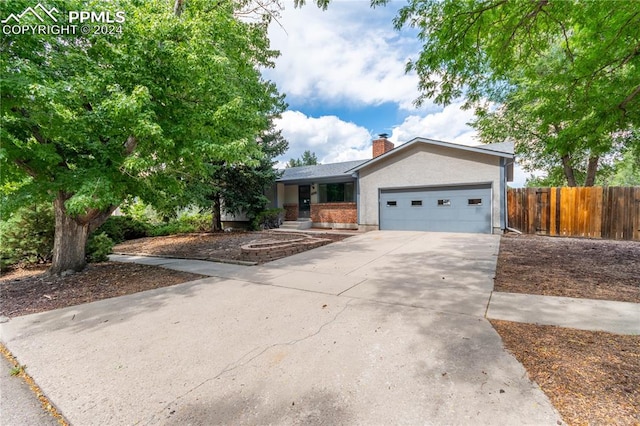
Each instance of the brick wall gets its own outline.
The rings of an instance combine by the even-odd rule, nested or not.
[[[283,206],[285,210],[285,220],[288,221],[294,221],[298,219],[298,204],[289,203],[285,203]]]
[[[342,203],[329,203],[311,204],[311,218],[313,223],[344,223],[357,224],[357,208],[356,203],[348,202]]]
[[[394,148],[394,144],[386,139],[382,137],[381,139],[377,139],[373,141],[372,145],[372,149],[373,159],[393,149]]]
[[[264,263],[285,257],[325,245],[333,241],[329,239],[315,238],[307,236],[301,236],[301,238],[291,240],[275,241],[275,240],[245,245],[241,247],[241,260],[248,261],[259,263]]]

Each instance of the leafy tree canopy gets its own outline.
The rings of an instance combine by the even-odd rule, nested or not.
[[[271,189],[280,173],[274,168],[275,158],[285,153],[288,148],[288,143],[284,138],[280,131],[271,126],[256,142],[261,155],[253,161],[235,164],[214,165],[212,178],[208,185],[211,190],[206,199],[213,200],[213,215],[214,221],[213,230],[221,230],[221,216],[222,210],[233,215],[245,214],[251,222],[264,210],[269,201],[265,194]]]
[[[569,185],[576,185],[576,169],[586,171],[585,185],[593,185],[599,160],[616,150],[615,135],[638,126],[640,119],[640,15],[636,2],[630,1],[616,2],[615,8],[605,1],[506,1],[502,0],[461,2],[452,0],[438,1],[411,0],[409,5],[401,9],[395,22],[396,26],[411,25],[419,28],[424,47],[419,57],[408,64],[408,69],[416,71],[420,78],[421,95],[418,103],[433,97],[437,103],[446,104],[461,96],[467,98],[467,105],[477,107],[480,118],[476,124],[485,140],[514,139],[520,154],[535,167],[544,167],[546,162],[562,166]]]
[[[311,165],[315,165],[319,164],[315,153],[309,150],[305,150],[301,157],[297,159],[290,159],[286,166],[287,168],[304,166]]]
[[[83,245],[87,232],[97,227],[128,196],[136,196],[152,204],[161,204],[191,194],[185,190],[186,177],[206,174],[211,161],[238,162],[257,153],[256,137],[268,127],[270,118],[284,109],[284,104],[274,85],[262,79],[258,68],[272,66],[277,52],[270,50],[266,32],[266,22],[249,23],[236,20],[234,2],[214,2],[199,0],[174,3],[182,9],[176,15],[173,2],[166,0],[97,2],[77,0],[52,0],[46,4],[59,10],[59,23],[64,25],[69,10],[125,11],[126,17],[121,33],[110,35],[65,34],[61,35],[33,34],[3,35],[0,44],[1,112],[0,185],[4,208],[14,208],[22,202],[38,199],[56,200],[56,222],[72,224],[56,231],[56,246]],[[0,16],[19,13],[32,3],[24,0],[9,0],[0,3]],[[82,265],[68,264],[62,266],[76,269]],[[77,260],[78,254],[69,252],[67,256]],[[56,251],[54,247],[54,270],[56,266]],[[75,241],[72,237],[84,233]]]

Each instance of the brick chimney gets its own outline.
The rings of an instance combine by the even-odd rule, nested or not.
[[[375,158],[386,153],[394,148],[394,144],[387,139],[388,135],[385,133],[381,133],[383,134],[379,134],[379,138],[374,140],[372,145],[373,151],[373,158]]]

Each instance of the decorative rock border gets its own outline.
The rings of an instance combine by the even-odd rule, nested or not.
[[[276,239],[250,243],[241,246],[241,256],[244,261],[263,263],[275,260],[315,248],[334,242],[329,239],[313,237],[313,236],[301,234],[284,234],[287,235],[294,235],[298,238],[288,239]]]

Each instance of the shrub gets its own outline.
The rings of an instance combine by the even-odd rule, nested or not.
[[[284,209],[274,208],[275,209],[270,209],[260,212],[251,222],[251,227],[253,230],[278,228],[282,222],[282,216],[284,213]]]
[[[183,213],[178,218],[165,223],[153,226],[149,231],[150,236],[160,236],[198,232],[207,232],[211,229],[212,215],[210,214],[194,213]]]
[[[183,214],[178,218],[178,222],[188,224],[193,227],[193,232],[206,232],[211,230],[212,222],[212,214],[210,213],[205,214],[201,213],[197,213],[193,214]]]
[[[86,252],[86,260],[91,263],[100,262],[108,261],[108,256],[111,252],[115,242],[104,232],[100,233],[95,233],[90,236],[87,243]]]
[[[146,223],[127,216],[110,216],[104,224],[97,229],[95,233],[105,233],[113,242],[118,243],[127,240],[146,237],[149,236],[149,230],[150,226]]]
[[[4,268],[8,266],[20,263],[43,263],[51,261],[54,241],[55,222],[52,204],[40,204],[20,209],[0,224],[0,267]]]
[[[154,208],[146,204],[137,198],[133,200],[127,200],[120,206],[120,210],[123,212],[124,216],[132,218],[140,222],[147,223],[155,223],[161,221],[160,217],[158,213]]]
[[[178,234],[195,232],[195,227],[188,223],[183,223],[176,221],[171,221],[171,222],[163,224],[156,225],[151,228],[150,231],[151,236],[162,236]]]

